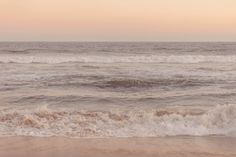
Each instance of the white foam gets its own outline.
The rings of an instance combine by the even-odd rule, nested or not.
[[[71,62],[96,63],[190,63],[211,62],[217,62],[221,63],[236,62],[236,55],[230,55],[226,56],[218,55],[211,56],[197,55],[171,55],[167,56],[161,55],[163,56],[155,55],[148,55],[126,56],[108,56],[110,55],[104,56],[87,55],[71,54],[64,54],[44,55],[46,56],[40,55],[17,55],[13,54],[15,55],[1,55],[0,58],[0,62],[5,63],[43,63],[54,64]]]
[[[194,114],[190,112],[180,112],[152,110],[153,111],[118,111],[102,112],[80,111],[79,112],[51,111],[44,106],[43,109],[36,109],[35,111],[26,113],[27,112],[2,113],[0,116],[0,135],[15,135],[38,136],[58,136],[81,137],[146,137],[169,136],[185,135],[198,136],[217,135],[236,136],[236,105],[221,105],[223,106],[218,106],[204,113],[199,114]]]

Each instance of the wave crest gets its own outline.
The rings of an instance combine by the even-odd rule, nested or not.
[[[91,111],[80,111],[76,112],[62,111],[52,111],[45,107],[36,110],[36,111],[28,113],[15,112],[11,113],[1,113],[0,118],[0,127],[5,129],[0,130],[0,134],[40,136],[58,136],[81,137],[148,137],[165,136],[188,135],[196,136],[217,135],[236,136],[236,105],[225,105],[217,106],[209,111],[195,110],[191,111],[181,110],[156,110],[146,111],[142,110],[128,111],[111,111],[107,112]]]

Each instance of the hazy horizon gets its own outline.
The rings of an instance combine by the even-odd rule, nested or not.
[[[207,41],[203,40],[201,41],[193,40],[177,41],[168,40],[170,41],[158,41],[152,40],[154,41],[136,40],[86,40],[88,41],[84,40],[0,40],[0,43],[8,42],[11,43],[11,42],[14,43],[14,42],[18,43],[22,43],[33,42],[33,43],[42,42],[63,43],[63,42],[67,43],[71,42],[80,43],[236,43],[236,40],[228,40],[230,41],[225,40],[219,41],[221,40],[211,40]]]

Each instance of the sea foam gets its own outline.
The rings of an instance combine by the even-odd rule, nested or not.
[[[146,111],[142,110],[122,111],[116,110],[118,111],[54,111],[45,107],[40,108],[30,112],[10,112],[2,111],[0,115],[0,135],[15,135],[38,136],[57,136],[80,137],[85,137],[89,138],[98,137],[148,137],[171,136],[183,135],[200,136],[217,135],[236,136],[236,105],[230,104],[228,105],[219,105],[207,111],[196,112],[192,111],[181,111],[159,109]]]
[[[236,62],[236,55],[230,55],[226,56],[218,55],[207,56],[201,55],[151,55],[126,56],[111,56],[107,55],[107,56],[90,55],[69,54],[65,54],[57,55],[59,54],[51,55],[19,55],[13,54],[15,55],[11,55],[7,54],[9,55],[1,55],[0,58],[0,63],[22,63],[26,64],[35,63],[46,63],[51,64],[68,63],[72,62],[87,63],[191,63],[212,62],[227,63],[232,62]]]

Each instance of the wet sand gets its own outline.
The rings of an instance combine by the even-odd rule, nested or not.
[[[0,157],[28,157],[32,156],[37,157],[102,157],[147,157],[151,156],[156,157],[236,157],[236,138],[224,137],[185,137],[174,137],[152,138],[117,138],[95,139],[74,139],[59,137],[44,138],[30,137],[4,137],[0,138]]]

